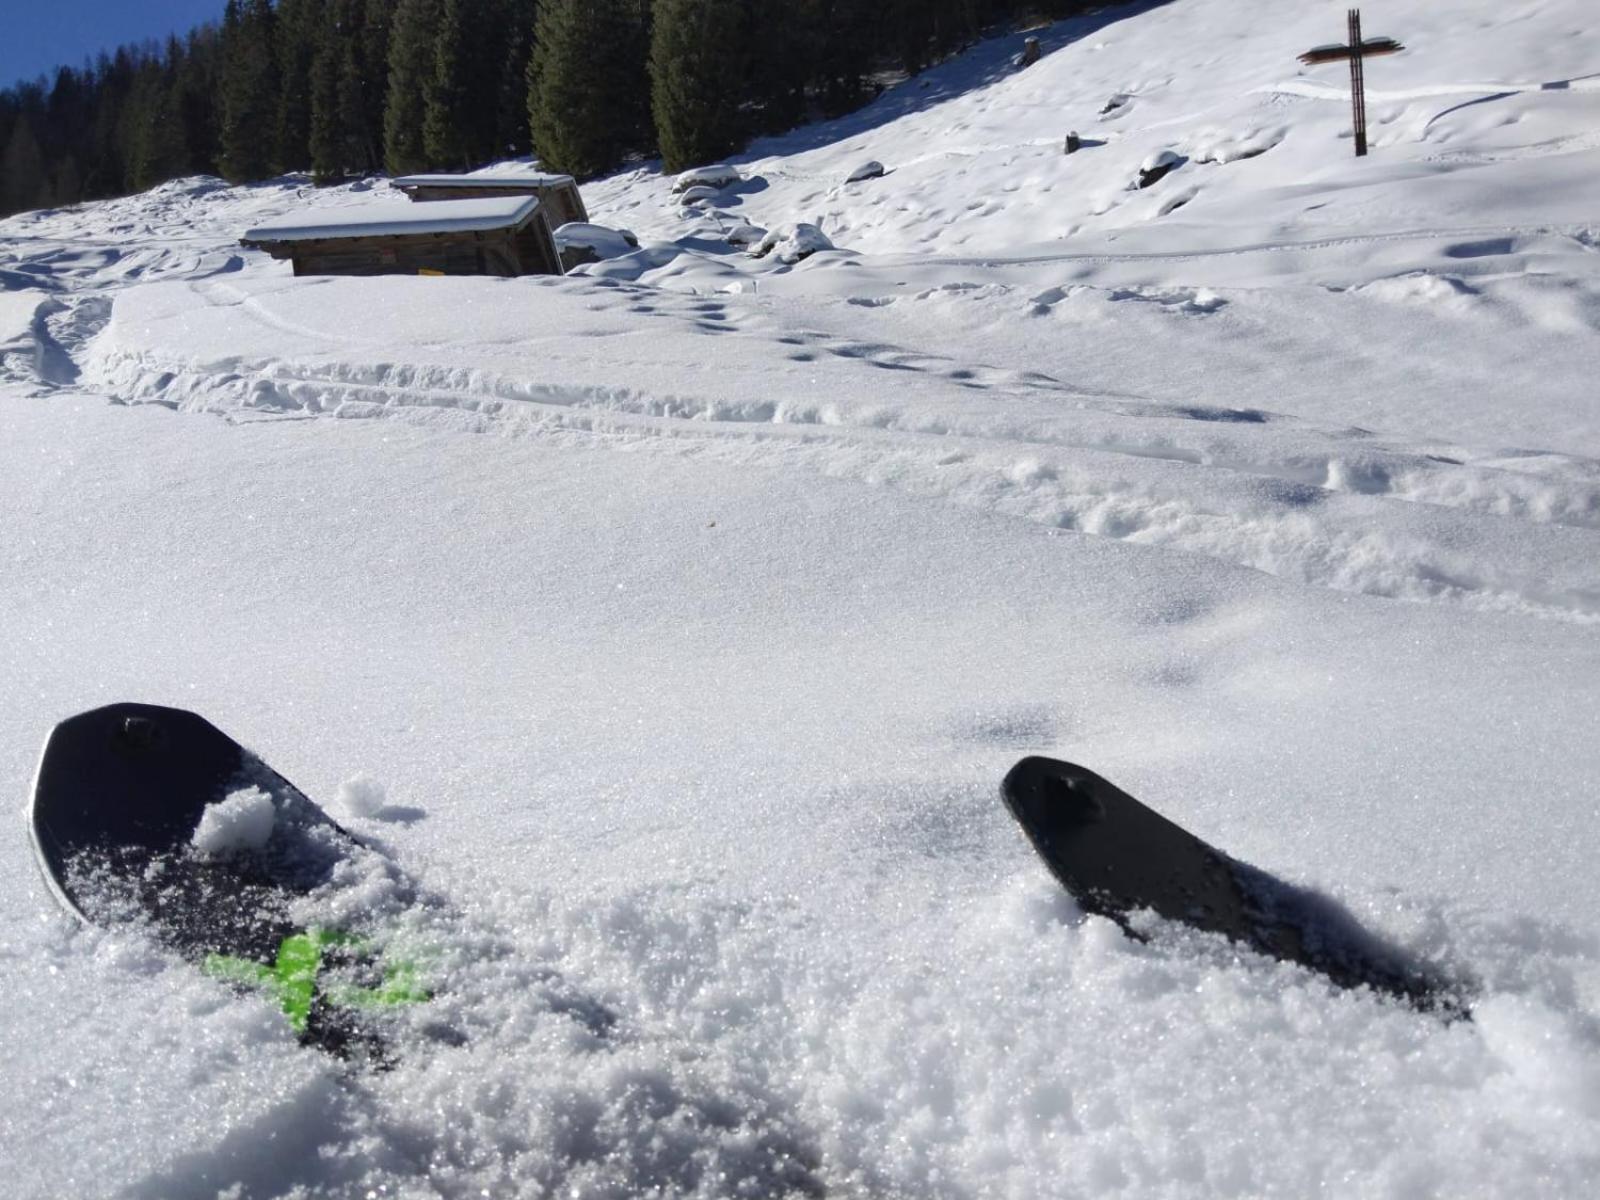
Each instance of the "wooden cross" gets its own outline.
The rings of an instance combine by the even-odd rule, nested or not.
[[[1363,58],[1395,53],[1405,48],[1393,38],[1381,37],[1363,40],[1361,34],[1359,9],[1349,9],[1348,14],[1349,44],[1333,44],[1318,46],[1298,56],[1300,63],[1311,65],[1348,59],[1350,64],[1355,154],[1359,157],[1367,154]]]

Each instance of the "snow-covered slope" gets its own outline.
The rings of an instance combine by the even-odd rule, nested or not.
[[[301,279],[236,243],[247,227],[386,199],[381,180],[317,192],[295,178],[245,190],[189,179],[128,199],[0,221],[0,786],[21,806],[44,732],[69,712],[123,697],[199,708],[455,902],[442,1016],[470,1033],[463,1046],[415,1045],[393,1072],[353,1078],[293,1040],[267,1007],[164,960],[133,934],[74,930],[52,911],[20,835],[0,840],[0,1052],[11,1088],[0,1112],[8,1195],[49,1196],[1588,1196],[1600,1171],[1600,809],[1600,392],[1600,103],[1586,3],[1392,4],[1363,16],[1409,48],[1368,68],[1373,155],[1351,158],[1342,67],[1299,68],[1296,53],[1342,33],[1342,12],[1307,3],[1180,0],[1106,11],[1040,31],[1044,59],[1014,72],[1015,37],[983,44],[842,120],[760,143],[735,163],[744,179],[689,209],[648,169],[585,188],[594,221],[635,230],[644,248],[555,279]],[[1240,857],[1336,900],[1375,932],[1472,984],[1474,1020],[1449,1024],[1192,935],[1137,945],[1061,896],[994,798],[998,778],[1024,752],[1079,759]],[[815,222],[837,247],[790,265],[736,251],[726,232]],[[1151,188],[1134,187],[1139,166],[1166,149],[1184,161]],[[843,183],[868,158],[887,174]]]

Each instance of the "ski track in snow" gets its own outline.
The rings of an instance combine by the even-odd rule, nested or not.
[[[1319,586],[1409,600],[1450,602],[1585,621],[1600,619],[1600,463],[1562,456],[1554,478],[1529,456],[1509,469],[1383,443],[1365,430],[1321,428],[1279,413],[1167,405],[1082,394],[1060,379],[809,330],[779,333],[769,313],[733,297],[664,297],[647,288],[567,283],[522,291],[502,303],[525,305],[527,322],[552,322],[606,351],[561,350],[586,375],[641,377],[675,365],[657,337],[694,349],[695,339],[735,332],[759,365],[762,381],[721,380],[715,394],[650,393],[628,385],[541,383],[479,367],[371,361],[374,355],[414,353],[374,336],[329,335],[283,312],[280,290],[257,295],[229,282],[188,285],[207,307],[239,310],[250,324],[301,339],[306,352],[291,359],[188,359],[109,336],[94,360],[94,384],[128,400],[239,414],[309,414],[439,421],[462,429],[550,439],[583,439],[754,463],[769,461],[1015,515],[1068,531],[1174,547]],[[485,346],[485,356],[549,362],[543,338]],[[636,318],[635,325],[584,330],[588,313]],[[1495,465],[1506,453],[1451,447],[1452,453]],[[629,361],[627,341],[638,335],[654,358]],[[821,390],[806,376],[821,361],[835,367]],[[449,337],[442,325],[416,331],[430,343]],[[1152,298],[1166,305],[1195,303],[1181,292]],[[194,314],[185,308],[181,326],[189,337]],[[307,298],[290,292],[288,307],[304,307]],[[745,399],[759,392],[796,399]]]
[[[1595,38],[1582,0],[1512,10],[1396,3],[1374,24],[1409,47],[1368,67],[1372,156],[1353,163],[1340,66],[1295,72],[1294,54],[1343,30],[1322,6],[1175,0],[1101,11],[1039,30],[1045,59],[1014,72],[1015,37],[984,42],[851,115],[751,145],[739,184],[686,211],[651,167],[584,185],[595,221],[635,229],[643,248],[556,280],[297,280],[236,241],[260,220],[384,196],[383,183],[173,181],[143,195],[0,221],[0,417],[20,433],[0,449],[11,587],[0,591],[0,687],[15,734],[0,773],[17,794],[48,721],[130,687],[207,710],[301,781],[381,763],[345,786],[348,821],[448,901],[408,910],[380,873],[349,892],[435,953],[442,995],[402,1021],[401,1066],[365,1076],[298,1049],[268,1006],[233,996],[129,934],[73,929],[46,917],[19,848],[5,861],[18,917],[0,938],[0,1008],[27,1015],[0,1044],[30,1100],[0,1107],[0,1148],[20,1197],[474,1197],[1588,1196],[1600,1169],[1600,935],[1588,878],[1596,852],[1593,628],[1600,623],[1600,235]],[[1020,753],[1078,755],[1240,856],[1336,895],[1360,920],[1469,988],[1475,1019],[1450,1025],[1175,930],[1147,946],[1075,908],[995,813],[996,770]],[[816,222],[840,248],[789,267],[731,252],[722,237],[741,222]],[[1139,164],[1167,149],[1178,170],[1140,190]],[[869,157],[885,176],[844,182]]]

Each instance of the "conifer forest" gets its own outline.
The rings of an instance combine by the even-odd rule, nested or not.
[[[501,158],[533,153],[547,169],[589,177],[658,155],[669,172],[727,155],[755,136],[849,110],[871,98],[883,81],[945,58],[1000,22],[1060,16],[1083,5],[1081,0],[275,0],[228,0],[218,20],[165,42],[131,45],[0,92],[0,214],[119,195],[194,173],[215,173],[236,184],[303,170],[322,184],[379,171],[461,170]]]

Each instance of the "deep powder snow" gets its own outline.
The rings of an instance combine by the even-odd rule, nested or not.
[[[351,872],[341,904],[389,915],[440,984],[393,1071],[358,1074],[299,1046],[272,1007],[167,959],[135,930],[79,930],[52,908],[21,834],[0,841],[1,1159],[15,1197],[1246,1196],[1588,1196],[1600,1171],[1600,736],[1600,248],[1597,38],[1582,0],[1440,6],[1396,1],[1366,18],[1409,50],[1368,65],[1372,155],[1353,159],[1341,67],[1299,68],[1294,55],[1342,32],[1339,11],[1307,2],[1180,0],[1106,10],[1039,30],[1043,59],[1017,72],[1018,37],[999,38],[891,89],[861,113],[755,144],[690,208],[649,168],[585,185],[593,221],[640,236],[562,279],[298,279],[236,238],[277,218],[334,223],[393,195],[381,179],[318,191],[296,176],[246,189],[190,178],[129,198],[0,221],[0,785],[20,809],[47,729],[72,712],[122,698],[201,710],[448,903],[408,909],[389,871]],[[1376,934],[1470,985],[1474,1019],[1450,1023],[1181,930],[1138,944],[1064,897],[1003,812],[996,782],[1023,753],[1077,758],[1230,853],[1336,902]],[[834,245],[788,264],[726,238],[812,224]],[[247,847],[272,814],[240,796],[214,808],[206,845]],[[1143,189],[1139,167],[1168,153],[1177,166]]]

